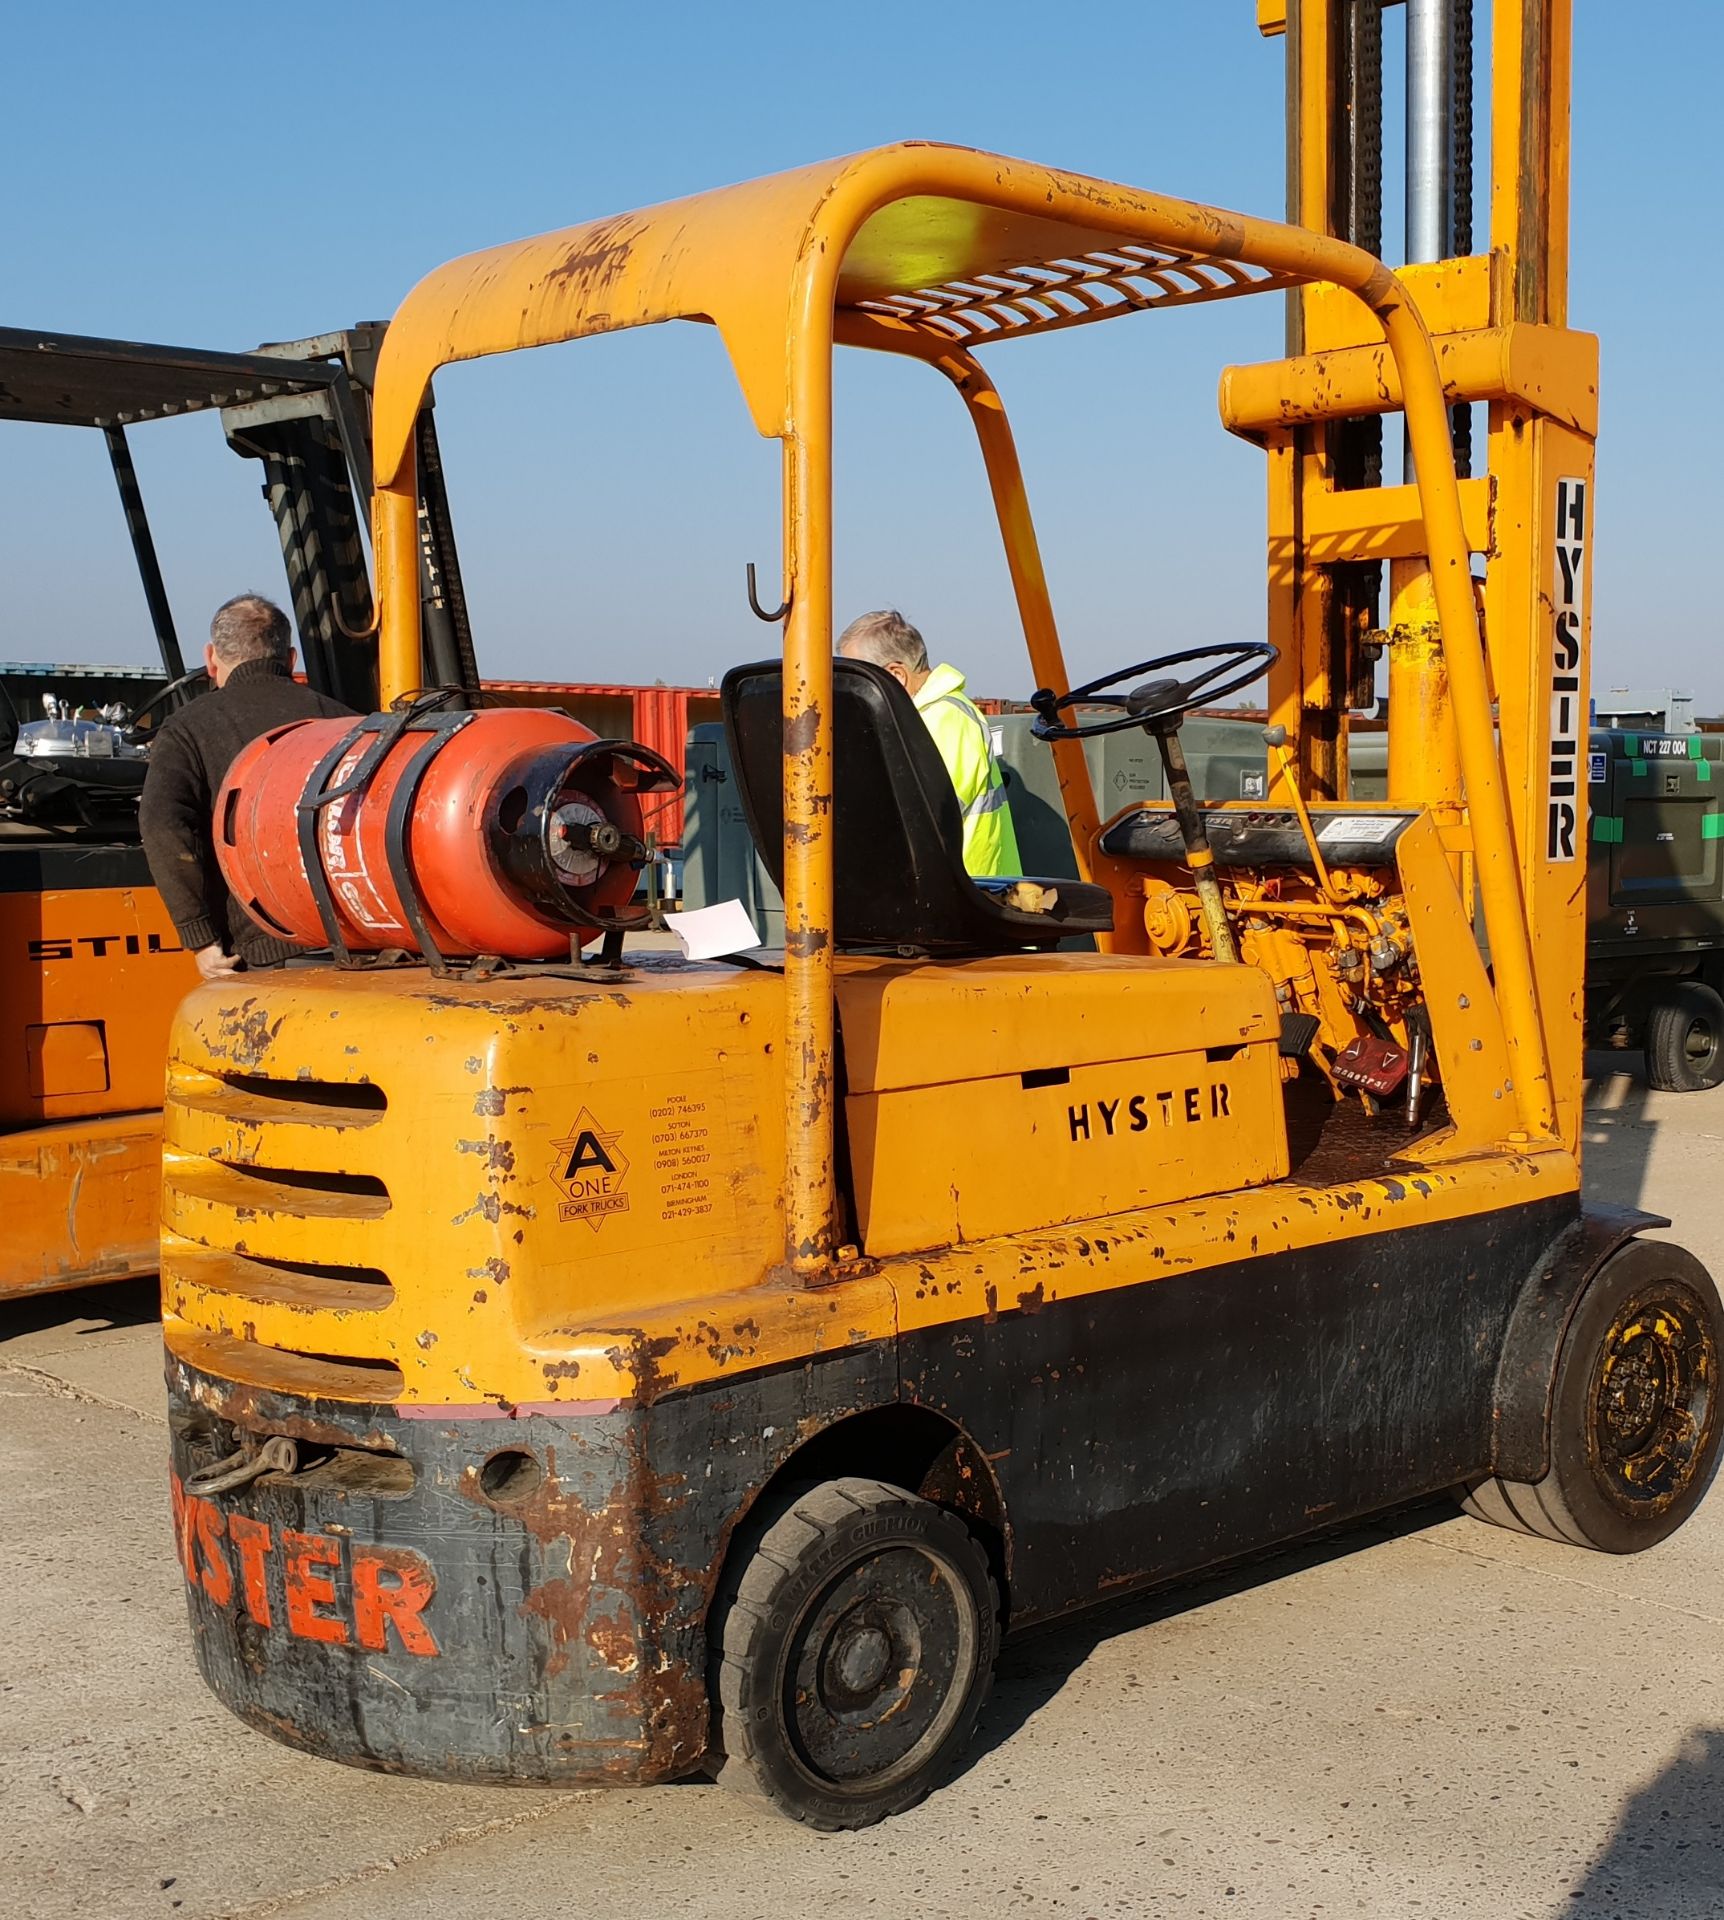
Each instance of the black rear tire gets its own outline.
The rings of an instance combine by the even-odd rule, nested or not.
[[[1633,1553],[1655,1545],[1679,1528],[1699,1504],[1718,1468],[1724,1422],[1719,1390],[1720,1353],[1724,1351],[1724,1312],[1713,1280],[1693,1256],[1667,1243],[1635,1239],[1612,1255],[1588,1284],[1574,1310],[1560,1352],[1549,1420],[1550,1469],[1536,1484],[1486,1478],[1466,1491],[1461,1504],[1472,1516],[1515,1530],[1608,1553]]]
[[[990,1685],[999,1636],[998,1599],[985,1551],[958,1517],[896,1487],[863,1478],[843,1478],[804,1491],[746,1548],[714,1629],[721,1785],[766,1800],[788,1816],[825,1831],[862,1828],[916,1804],[948,1776],[972,1731]]]
[[[1648,1084],[1659,1091],[1690,1092],[1707,1090],[1724,1082],[1724,998],[1699,980],[1677,982],[1663,991],[1648,1012],[1644,1047]]]

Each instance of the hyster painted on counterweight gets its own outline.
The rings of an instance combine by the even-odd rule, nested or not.
[[[1570,736],[1587,698],[1586,595],[1557,632],[1556,558],[1592,488],[1596,344],[1565,327],[1567,4],[1497,0],[1490,252],[1389,272],[1347,185],[1369,177],[1369,74],[1344,0],[1294,6],[1299,227],[962,149],[907,143],[505,246],[439,268],[390,324],[376,386],[376,528],[385,696],[415,686],[419,625],[412,426],[439,366],[678,318],[715,325],[758,430],[783,445],[784,653],[724,678],[731,766],[787,907],[783,957],[747,965],[632,955],[601,877],[642,860],[625,757],[582,786],[574,759],[489,799],[468,825],[473,869],[601,957],[510,967],[507,947],[449,952],[423,914],[411,851],[428,824],[396,784],[379,855],[419,916],[409,954],[359,966],[330,893],[372,768],[401,753],[423,770],[469,722],[424,700],[380,717],[339,785],[336,752],[257,834],[316,898],[342,965],[199,989],[180,1012],[168,1093],[163,1260],[176,1500],[200,1668],[238,1715],[312,1754],[450,1780],[648,1783],[709,1769],[819,1827],[858,1826],[909,1805],[947,1774],[976,1722],[1001,1633],[1447,1488],[1488,1519],[1609,1552],[1652,1545],[1694,1510],[1717,1462],[1719,1298],[1694,1258],[1579,1196],[1584,797]],[[1069,687],[1011,434],[980,357],[1009,339],[1264,290],[1290,295],[1296,351],[1223,376],[1222,418],[1269,457],[1268,640],[1178,648],[1083,689]],[[892,351],[943,377],[977,430],[1083,879],[1053,886],[970,880],[950,781],[902,688],[869,664],[834,660],[831,383],[834,346]],[[1200,808],[1185,777],[1179,719],[1267,668],[1272,784],[1266,800]],[[1348,803],[1342,711],[1369,682],[1377,569],[1391,567],[1389,798]],[[1172,802],[1100,818],[1078,736],[1095,726],[1146,727],[1164,756]],[[1404,412],[1418,483],[1385,487],[1367,455],[1377,415]],[[1456,477],[1452,405],[1486,409],[1489,475]]]

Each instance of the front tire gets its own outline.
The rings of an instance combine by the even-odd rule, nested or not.
[[[1669,987],[1653,1004],[1648,1012],[1644,1047],[1648,1085],[1657,1090],[1685,1092],[1707,1091],[1724,1081],[1724,998],[1702,982],[1688,979]]]
[[[804,1491],[765,1531],[741,1565],[715,1631],[721,1785],[768,1800],[787,1816],[827,1831],[865,1827],[917,1803],[948,1776],[974,1727],[991,1680],[999,1633],[997,1594],[986,1555],[960,1518],[898,1488],[862,1478],[843,1478]]]
[[[1713,1280],[1690,1254],[1666,1243],[1636,1240],[1617,1250],[1589,1282],[1570,1320],[1559,1357],[1549,1424],[1550,1469],[1536,1484],[1487,1478],[1468,1490],[1461,1503],[1473,1517],[1538,1536],[1610,1553],[1635,1553],[1660,1542],[1681,1526],[1699,1503],[1717,1470],[1724,1425],[1719,1397],[1720,1352],[1724,1349],[1724,1314]]]

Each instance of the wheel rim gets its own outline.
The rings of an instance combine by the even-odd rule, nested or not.
[[[966,1582],[945,1556],[926,1546],[902,1544],[863,1557],[839,1572],[807,1602],[786,1644],[782,1710],[790,1747],[804,1773],[826,1790],[859,1795],[885,1790],[915,1772],[938,1752],[962,1711],[975,1667],[980,1632],[976,1606]]]
[[[1618,1509],[1638,1517],[1652,1517],[1665,1511],[1689,1489],[1709,1455],[1715,1411],[1718,1356],[1710,1318],[1698,1296],[1676,1282],[1641,1290],[1619,1308],[1600,1348],[1592,1397],[1589,1446],[1599,1486]]]
[[[1703,1016],[1691,1020],[1684,1037],[1683,1052],[1689,1065],[1700,1070],[1710,1070],[1718,1050],[1718,1034],[1712,1022]]]

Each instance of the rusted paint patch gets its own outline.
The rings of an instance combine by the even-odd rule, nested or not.
[[[254,997],[236,1005],[217,1009],[217,1035],[212,1039],[207,1033],[202,1035],[213,1058],[230,1060],[233,1065],[248,1070],[258,1066],[268,1053],[283,1025],[285,1016],[279,1016],[271,1023],[268,1012]]]
[[[505,1177],[513,1173],[515,1163],[512,1143],[489,1136],[481,1139],[461,1139],[456,1142],[457,1152],[482,1156],[486,1161],[492,1177]]]
[[[627,271],[630,254],[641,224],[637,215],[623,215],[594,221],[580,229],[581,239],[545,277],[544,290],[576,301],[583,314],[583,331],[606,332],[613,323],[604,308],[604,299]]]
[[[473,1110],[476,1117],[487,1118],[501,1117],[505,1113],[507,1097],[529,1093],[531,1089],[524,1085],[487,1088],[480,1093],[475,1101]]]
[[[451,1225],[462,1226],[477,1216],[482,1217],[492,1224],[496,1224],[505,1213],[530,1219],[536,1216],[534,1208],[505,1200],[492,1191],[478,1195],[472,1205],[452,1218]]]
[[[397,1451],[395,1440],[374,1424],[346,1423],[303,1413],[304,1400],[284,1398],[263,1388],[218,1381],[187,1369],[174,1368],[176,1390],[209,1415],[248,1432],[281,1435],[321,1446],[358,1447],[391,1455]]]
[[[640,1665],[636,1640],[626,1615],[620,1607],[613,1614],[597,1616],[589,1621],[586,1631],[586,1640],[605,1665],[620,1673],[628,1674],[637,1670]]]
[[[819,705],[811,705],[784,726],[784,749],[787,755],[801,755],[811,750],[817,739],[821,715]]]
[[[601,1669],[582,1683],[618,1723],[642,1728],[651,1772],[662,1773],[697,1758],[705,1738],[706,1689],[690,1685],[683,1662],[659,1667],[646,1651],[660,1642],[662,1624],[690,1587],[698,1588],[707,1568],[674,1567],[656,1558],[648,1543],[655,1514],[668,1504],[682,1477],[656,1475],[645,1462],[638,1429],[631,1425],[620,1435],[621,1445],[585,1454],[568,1482],[559,1475],[557,1449],[545,1448],[545,1478],[527,1499],[505,1503],[487,1500],[475,1469],[463,1474],[457,1488],[467,1499],[505,1515],[543,1548],[545,1565],[567,1569],[533,1581],[517,1611],[542,1623],[549,1637],[543,1675],[553,1681],[578,1660],[598,1659]],[[595,1769],[600,1777],[641,1778],[643,1757],[638,1740],[618,1742],[615,1757],[599,1758]],[[595,1745],[589,1729],[575,1743],[589,1752]],[[607,1486],[603,1470],[594,1485],[594,1468],[615,1472]],[[614,1688],[604,1684],[607,1671],[619,1680]]]

